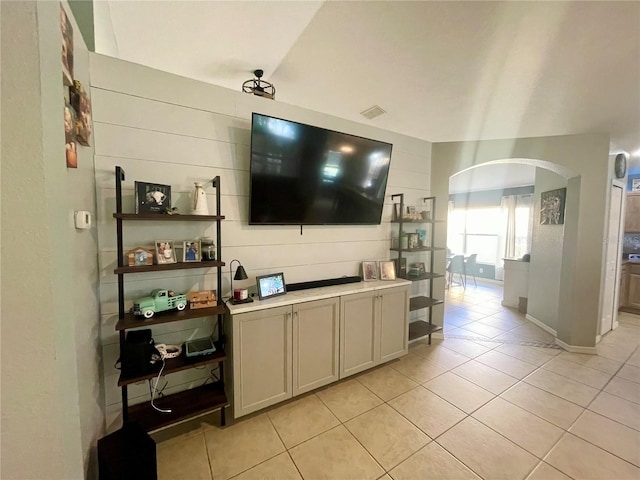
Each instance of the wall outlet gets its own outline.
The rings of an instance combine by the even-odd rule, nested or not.
[[[481,267],[478,269],[479,273],[484,273],[484,269]]]

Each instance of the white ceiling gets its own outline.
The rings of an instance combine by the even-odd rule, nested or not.
[[[436,142],[605,132],[611,134],[612,151],[640,152],[640,2],[574,2],[342,1],[102,1],[96,10],[96,51],[131,61],[237,90],[256,68],[265,69],[264,79],[276,85],[276,100]],[[369,121],[359,113],[376,103],[388,113]]]

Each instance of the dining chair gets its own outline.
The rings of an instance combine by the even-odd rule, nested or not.
[[[477,254],[471,254],[464,262],[465,284],[466,282],[466,276],[469,275],[473,276],[474,281],[474,285],[477,287],[476,277],[475,276],[476,268],[476,264]]]
[[[460,283],[466,290],[465,271],[464,255],[454,255],[451,259],[447,268],[447,271],[449,275],[448,282],[448,286],[450,287],[453,281],[453,275],[458,274],[460,281],[459,285]]]

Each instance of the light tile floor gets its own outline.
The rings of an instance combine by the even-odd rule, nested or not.
[[[536,346],[550,344],[553,337],[527,322],[521,314],[500,306],[501,291],[497,286],[478,284],[478,288],[470,287],[461,294],[453,287],[446,302],[445,338],[411,345],[408,356],[295,400],[235,422],[223,428],[203,422],[190,431],[157,443],[159,479],[173,480],[175,476],[204,480],[249,479],[478,479],[639,479],[640,471],[640,317],[622,313],[619,328],[604,337],[598,347],[598,355],[572,354],[556,348]]]

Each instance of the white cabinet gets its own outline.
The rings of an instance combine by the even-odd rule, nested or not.
[[[233,316],[233,360],[234,418],[239,417],[328,384],[338,379],[338,344],[339,326],[338,297],[329,299],[314,301],[288,306],[260,310]]]
[[[293,306],[293,396],[304,393],[328,384],[338,380],[339,353],[338,349],[339,329],[339,302],[337,297],[328,299],[302,303]]]
[[[409,310],[409,289],[406,287],[382,291],[379,301],[380,317],[380,358],[378,363],[383,363],[400,357],[408,353],[408,330],[409,326],[408,322]]]
[[[340,378],[355,374],[375,366],[380,355],[379,344],[379,323],[376,319],[376,304],[381,294],[377,291],[348,295],[341,297],[340,313],[341,317],[340,332]]]
[[[340,349],[340,378],[344,378],[390,360],[403,356],[408,352],[408,330],[409,290],[407,286],[377,291],[341,296]]]
[[[292,307],[288,306],[235,315],[234,314],[232,331],[233,357],[234,414],[235,418],[261,409],[292,397]]]
[[[318,299],[311,299],[309,294],[302,295],[303,301],[293,293],[275,300],[280,306],[266,307],[267,303],[255,302],[251,305],[229,306],[230,313],[226,320],[232,324],[226,330],[231,332],[231,371],[226,385],[232,385],[234,419],[326,385],[353,374],[406,354],[408,350],[409,283],[403,281],[400,285],[378,286],[372,291],[368,285],[344,286],[350,293],[334,293],[326,299],[321,293]],[[363,289],[369,290],[361,293],[353,293]]]
[[[640,265],[634,264],[629,264],[629,278],[627,296],[627,305],[636,308],[640,308]]]

